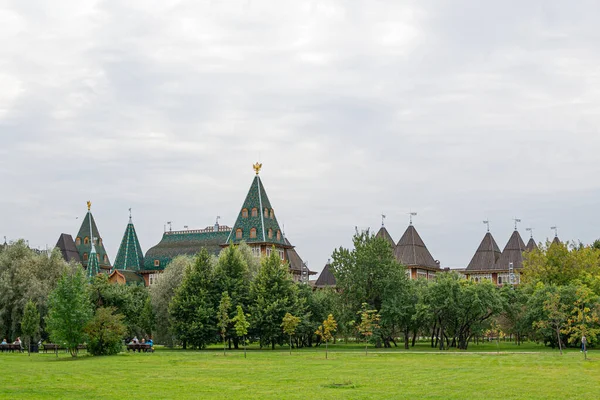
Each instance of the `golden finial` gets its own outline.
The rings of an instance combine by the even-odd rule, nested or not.
[[[253,166],[254,171],[255,169],[256,175],[259,175],[259,173],[262,167],[262,163],[258,163],[258,162],[253,165]]]
[[[91,201],[88,200],[87,203],[88,211],[90,211],[91,207],[91,203],[92,205]]]

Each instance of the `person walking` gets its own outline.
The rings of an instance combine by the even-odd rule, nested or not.
[[[583,335],[581,339],[581,352],[583,352],[587,353],[587,340],[585,335]]]

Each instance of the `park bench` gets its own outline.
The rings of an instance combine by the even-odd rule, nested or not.
[[[48,351],[48,350],[52,351],[56,353],[58,352],[59,346],[58,344],[49,343],[45,343],[43,344],[42,344],[44,352],[45,353],[49,352]]]
[[[134,353],[135,351],[142,352],[153,352],[154,350],[151,345],[143,343],[131,343],[127,344],[127,350],[128,352],[132,350]]]
[[[0,344],[0,351],[3,352],[15,352],[13,351],[23,352],[23,349],[20,344]]]

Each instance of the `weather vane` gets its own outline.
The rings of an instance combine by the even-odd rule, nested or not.
[[[484,220],[483,223],[484,224],[487,226],[487,232],[490,232],[490,226],[489,228],[490,223],[489,225],[490,221],[488,220]]]
[[[410,225],[413,225],[413,216],[417,216],[417,212],[410,212],[409,215],[409,219]]]
[[[518,225],[517,224],[521,222],[521,219],[517,218],[515,218],[513,219],[515,226],[515,231],[519,230],[518,229]]]
[[[253,165],[253,168],[256,173],[256,175],[259,175],[259,173],[262,167],[262,163],[261,163],[258,162]]]
[[[381,215],[382,219],[382,228],[384,225],[384,221],[386,217],[386,215],[382,213]]]
[[[89,212],[91,209],[91,205],[92,205],[91,201],[88,200],[87,203],[87,207]]]
[[[555,231],[555,237],[558,237],[558,227],[556,226],[551,226],[553,227],[549,228]]]
[[[530,232],[530,238],[534,239],[533,238],[533,228],[529,227],[530,228],[526,228],[526,231]]]

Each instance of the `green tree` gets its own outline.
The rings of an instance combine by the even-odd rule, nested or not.
[[[318,328],[315,332],[321,339],[325,341],[326,345],[326,360],[328,357],[328,342],[333,338],[335,333],[337,329],[337,324],[332,314],[329,314],[328,319],[324,320],[322,325],[318,327]]]
[[[173,341],[174,333],[172,325],[172,321],[169,312],[169,305],[175,294],[176,289],[181,285],[186,269],[191,269],[195,260],[189,256],[185,255],[183,256],[178,256],[171,261],[166,267],[163,273],[159,274],[155,283],[149,288],[150,298],[152,306],[152,312],[155,321],[153,334],[155,338],[156,342],[168,345],[173,347]]]
[[[260,340],[261,347],[270,344],[273,349],[277,343],[281,343],[283,337],[280,324],[286,312],[292,312],[298,304],[298,289],[291,276],[287,264],[282,262],[276,251],[272,251],[271,255],[262,259],[260,271],[251,286],[251,294],[252,302],[251,307],[252,323]]]
[[[232,318],[237,336],[242,338],[242,341],[244,349],[244,356],[246,359],[246,338],[245,338],[248,333],[248,328],[250,327],[250,323],[248,322],[246,317],[251,315],[244,313],[243,309],[239,304],[237,307],[237,314]]]
[[[214,292],[212,259],[204,247],[195,258],[194,264],[186,270],[181,286],[177,288],[169,306],[169,311],[172,321],[173,331],[186,348],[188,344],[195,348],[204,348],[208,344],[214,341],[217,336],[216,317],[215,307],[216,303],[216,293]]]
[[[292,336],[295,334],[297,326],[298,326],[301,320],[299,317],[294,316],[288,312],[287,312],[284,317],[281,325],[285,334],[289,335],[289,346],[290,354],[291,356],[292,342]]]
[[[224,355],[226,355],[226,344],[227,330],[230,322],[229,311],[231,307],[231,300],[227,292],[223,292],[219,303],[218,312],[217,319],[218,317],[218,324],[222,338],[223,342],[224,350]]]
[[[103,355],[111,355],[118,354],[122,349],[122,341],[126,331],[126,327],[123,322],[124,316],[121,314],[115,314],[116,309],[112,307],[101,307],[96,310],[94,318],[86,325],[85,331],[89,339],[87,346],[88,353],[96,356]]]
[[[35,303],[31,300],[29,300],[26,305],[21,323],[21,329],[26,341],[28,348],[28,353],[30,356],[31,348],[31,342],[38,333],[40,328],[40,314]]]
[[[556,338],[560,353],[562,356],[562,348],[561,331],[565,330],[569,316],[568,311],[568,306],[562,297],[559,289],[553,286],[551,286],[546,290],[542,287],[540,291],[543,295],[543,311],[541,318],[534,322],[534,326],[538,328],[547,328],[552,330],[556,333]]]
[[[586,336],[588,345],[596,342],[600,331],[600,308],[599,297],[592,292],[594,291],[583,285],[579,285],[576,290],[576,298],[574,302],[571,306],[571,314],[567,321],[567,325],[562,332],[568,335],[568,342],[572,344],[580,343],[582,336]],[[585,357],[587,360],[587,351]]]
[[[72,356],[76,357],[78,353],[78,345],[84,342],[86,337],[84,330],[86,325],[92,317],[92,306],[89,300],[87,289],[87,279],[82,269],[78,268],[74,273],[64,272],[58,281],[55,289],[51,292],[48,300],[49,308],[49,312],[46,321],[51,339],[56,343],[60,343],[64,344]]]
[[[377,310],[368,309],[368,304],[363,302],[361,310],[356,313],[360,315],[360,321],[357,325],[357,329],[361,335],[365,338],[365,355],[367,355],[368,347],[368,343],[369,339],[373,336],[375,330],[379,328],[378,323],[380,319],[380,316],[377,312]]]

